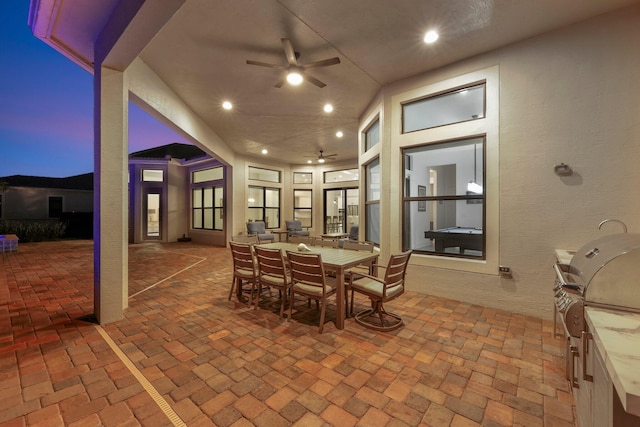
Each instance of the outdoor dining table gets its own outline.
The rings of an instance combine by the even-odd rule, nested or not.
[[[309,246],[310,252],[302,252],[305,253],[320,253],[322,262],[326,270],[335,272],[336,276],[337,289],[336,296],[336,325],[337,329],[344,329],[345,315],[345,271],[350,268],[360,265],[369,265],[376,264],[379,255],[376,251],[372,252],[364,251],[347,250],[338,248]],[[298,252],[298,244],[281,242],[261,244],[259,246],[263,247],[281,249],[286,257],[286,251]]]

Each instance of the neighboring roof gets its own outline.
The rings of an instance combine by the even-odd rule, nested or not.
[[[3,177],[0,177],[0,182],[7,182],[9,187],[22,187],[45,188],[65,189],[86,190],[93,190],[93,172],[79,175],[62,178],[42,177],[35,176],[15,175]]]
[[[168,156],[171,158],[189,160],[207,156],[207,153],[198,147],[193,145],[176,143],[166,145],[132,153],[129,156],[130,159],[164,159]]]

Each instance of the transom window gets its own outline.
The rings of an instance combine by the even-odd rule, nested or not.
[[[145,182],[163,182],[164,178],[163,170],[147,169],[142,169],[142,181]]]
[[[358,169],[348,169],[346,170],[332,171],[324,172],[324,183],[326,184],[342,182],[359,181],[359,173]]]
[[[407,133],[430,128],[483,118],[485,117],[485,83],[464,87],[418,100],[409,102],[402,105],[402,132]]]
[[[249,166],[249,179],[277,183],[281,183],[281,173],[280,171],[261,168]]]
[[[380,123],[378,118],[366,129],[364,133],[365,145],[365,151],[367,151],[380,142]]]

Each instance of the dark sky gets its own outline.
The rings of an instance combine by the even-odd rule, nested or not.
[[[28,26],[29,0],[0,0],[0,176],[25,175],[56,177],[72,176],[93,171],[93,79],[92,75],[35,37]],[[129,115],[129,153],[174,142],[189,143],[186,139],[180,136],[130,102]]]

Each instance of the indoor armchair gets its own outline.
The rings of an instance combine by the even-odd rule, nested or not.
[[[300,220],[285,220],[286,228],[288,232],[288,237],[295,236],[310,236],[310,232],[308,230],[309,227],[303,227],[307,230],[303,230],[302,224]]]

